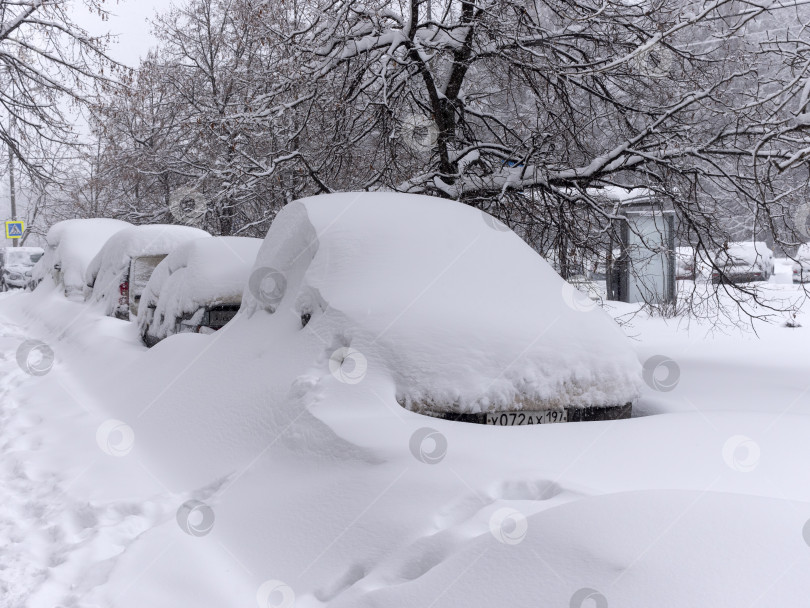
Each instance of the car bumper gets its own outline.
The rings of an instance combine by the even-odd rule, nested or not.
[[[4,284],[7,288],[17,288],[21,289],[26,287],[28,280],[26,279],[15,280],[7,278],[3,280]]]
[[[566,408],[567,414],[567,422],[600,421],[627,419],[631,417],[632,413],[632,403],[615,406],[576,408]],[[424,411],[422,413],[432,417],[462,422],[482,424],[486,424],[486,413],[456,413],[446,412]]]
[[[767,280],[764,274],[760,272],[750,272],[746,273],[726,273],[726,277],[713,276],[712,279],[713,284],[725,283],[730,284],[763,281]]]

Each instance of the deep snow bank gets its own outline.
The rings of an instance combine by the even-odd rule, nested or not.
[[[338,326],[318,319],[338,309],[315,314],[304,329],[295,307],[265,288],[262,305],[275,304],[275,314],[242,314],[215,335],[177,334],[149,350],[140,345],[133,324],[101,316],[97,308],[66,301],[45,284],[34,293],[0,293],[0,314],[19,323],[5,343],[6,368],[16,366],[15,347],[25,336],[45,339],[57,354],[54,369],[45,377],[9,377],[0,443],[5,447],[4,514],[14,539],[0,582],[19,590],[34,580],[19,569],[30,563],[48,574],[30,607],[87,606],[126,608],[167,605],[213,607],[276,605],[287,597],[299,608],[455,606],[707,606],[747,604],[778,607],[800,605],[807,592],[810,485],[806,484],[808,398],[802,382],[808,367],[806,330],[774,326],[760,336],[712,346],[696,322],[690,333],[672,321],[636,316],[640,358],[667,353],[680,364],[680,383],[659,394],[662,411],[686,412],[625,420],[503,428],[430,419],[397,407],[389,363],[371,358],[361,382],[329,365]],[[216,516],[210,533],[192,537],[174,516],[189,497],[204,502]],[[318,233],[310,221],[286,259],[301,281],[324,250],[304,246]],[[131,427],[132,434],[107,437],[115,456],[98,445],[98,431],[112,418]],[[771,294],[797,293],[798,286],[774,285]],[[785,376],[760,366],[766,354]],[[266,597],[269,582],[290,592]],[[779,386],[791,370],[790,391]],[[706,373],[696,378],[698,362]]]
[[[455,411],[480,411],[514,404],[518,408],[576,407],[623,404],[636,398],[641,367],[629,344],[613,321],[562,280],[551,267],[516,235],[489,216],[465,205],[432,197],[387,193],[345,193],[304,199],[289,205],[275,218],[256,261],[242,309],[250,315],[272,313],[300,317],[309,329],[345,352],[360,353],[353,362],[385,369],[395,382],[398,402],[414,410],[440,408]]]

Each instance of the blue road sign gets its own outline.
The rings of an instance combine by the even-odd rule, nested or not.
[[[11,220],[5,222],[6,234],[6,238],[9,239],[22,238],[24,230],[24,222],[22,221]]]

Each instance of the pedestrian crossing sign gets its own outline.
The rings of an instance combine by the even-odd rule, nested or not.
[[[15,220],[5,221],[5,230],[7,239],[13,239],[22,238],[24,230],[24,222]]]

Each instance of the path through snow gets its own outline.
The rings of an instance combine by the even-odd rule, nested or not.
[[[170,497],[164,494],[151,500],[88,501],[84,491],[74,495],[71,491],[74,486],[92,484],[94,473],[107,456],[97,445],[94,452],[89,439],[95,431],[91,417],[69,395],[75,391],[63,391],[61,400],[54,402],[55,391],[31,390],[36,382],[46,386],[67,381],[58,365],[45,376],[30,375],[18,364],[16,354],[20,345],[29,337],[23,329],[3,319],[0,328],[0,605],[5,608],[38,607],[93,607],[93,590],[106,582],[120,557],[138,536],[171,516]],[[66,446],[50,445],[55,436],[71,438],[87,449],[75,451],[62,469],[53,457]],[[57,435],[48,430],[56,421],[61,428]]]

